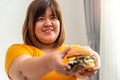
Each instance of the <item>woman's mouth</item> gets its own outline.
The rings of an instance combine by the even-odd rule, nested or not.
[[[46,33],[51,33],[53,30],[53,28],[44,28],[42,31]]]

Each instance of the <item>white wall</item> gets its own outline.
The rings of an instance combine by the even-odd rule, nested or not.
[[[0,80],[7,80],[7,77],[4,71],[4,60],[7,48],[11,45],[11,44],[16,43],[22,42],[22,35],[21,31],[23,23],[26,13],[26,9],[28,5],[32,0],[11,0],[13,1],[5,0],[0,0],[0,34],[1,32],[0,37]],[[68,44],[76,44],[87,45],[87,41],[85,29],[85,24],[84,15],[83,4],[82,0],[75,0],[77,1],[71,0],[58,0],[60,4],[62,10],[66,28],[66,41],[64,41]]]
[[[74,44],[87,45],[86,29],[84,14],[84,9],[83,0],[74,0],[76,1],[72,0],[58,0],[60,4],[63,14],[64,21],[65,23],[66,33],[67,37],[66,35],[66,41],[64,41],[68,44]]]
[[[27,7],[28,3],[30,3],[31,0],[10,0],[12,1],[8,0],[0,0],[0,34],[1,32],[0,37],[0,80],[7,80],[6,73],[5,75],[4,68],[4,59],[6,51],[6,50],[10,44],[11,45],[12,43],[21,42],[22,42],[22,38],[21,33],[22,26],[24,19],[26,7]]]

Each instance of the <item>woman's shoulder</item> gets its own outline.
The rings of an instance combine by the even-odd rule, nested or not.
[[[10,48],[13,47],[17,47],[30,48],[36,48],[34,46],[28,45],[24,43],[14,43],[16,44],[12,44],[8,47]]]
[[[15,44],[11,44],[10,47],[17,46],[21,46],[22,47],[27,46],[25,47],[31,46],[23,43],[13,43]]]
[[[8,48],[8,50],[19,50],[24,51],[33,52],[34,49],[35,51],[36,47],[22,43],[14,43],[16,44],[11,44]]]

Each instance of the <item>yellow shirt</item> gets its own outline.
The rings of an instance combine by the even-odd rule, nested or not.
[[[8,48],[8,50],[6,54],[5,65],[5,70],[8,75],[9,68],[12,63],[15,59],[16,58],[21,55],[26,54],[24,55],[29,55],[33,57],[44,56],[44,53],[39,49],[35,47],[24,44],[15,44],[11,46]],[[46,75],[42,78],[39,80],[76,80],[78,79],[74,76],[67,76],[60,74],[58,74],[54,71],[52,71]],[[68,46],[63,45],[62,46],[57,49],[59,50],[63,50]],[[68,61],[64,59],[64,62]]]

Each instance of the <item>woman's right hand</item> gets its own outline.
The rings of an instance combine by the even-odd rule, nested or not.
[[[62,74],[67,75],[67,71],[65,70],[70,69],[70,66],[67,64],[63,63],[62,59],[64,58],[66,54],[70,49],[70,48],[65,49],[67,50],[61,51],[55,51],[49,54],[48,54],[50,59],[50,63],[48,63],[48,64],[50,68],[58,73]]]

